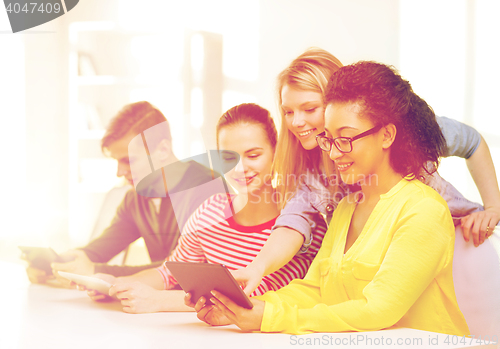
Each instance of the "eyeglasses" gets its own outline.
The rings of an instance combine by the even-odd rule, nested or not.
[[[320,133],[316,136],[316,140],[319,146],[323,151],[330,152],[332,148],[333,143],[339,151],[343,153],[348,153],[352,152],[352,142],[358,139],[365,137],[374,133],[378,131],[383,125],[379,125],[372,128],[354,137],[341,137],[333,138],[327,137],[325,132]]]

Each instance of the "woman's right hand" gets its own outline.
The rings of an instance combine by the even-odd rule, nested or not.
[[[109,301],[113,300],[113,297],[101,293],[95,290],[90,289],[86,289],[86,287],[82,285],[77,285],[77,289],[85,291],[86,290],[87,291],[87,295],[94,301],[102,302],[103,301]],[[96,277],[109,283],[113,285],[114,284],[116,283],[116,277],[113,276],[108,274],[98,273],[93,275],[93,277]]]
[[[192,302],[190,292],[185,295],[184,301],[185,305],[189,306],[194,308],[197,313],[197,317],[202,321],[212,326],[219,326],[228,325],[232,322],[214,305],[207,305],[206,302],[205,297],[200,297],[196,303],[196,304]]]
[[[245,268],[230,271],[232,275],[242,288],[244,293],[249,297],[253,292],[260,284],[263,277],[262,273],[258,271],[258,269],[250,265]]]

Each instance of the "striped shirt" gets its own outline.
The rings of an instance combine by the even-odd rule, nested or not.
[[[230,213],[229,200],[227,194],[216,194],[205,201],[191,216],[184,227],[176,248],[166,260],[169,261],[223,264],[230,270],[245,268],[256,256],[260,251],[269,237],[276,218],[262,224],[254,226],[243,226],[236,223]],[[297,255],[283,267],[275,272],[263,278],[258,288],[253,292],[252,296],[261,295],[270,290],[276,290],[286,285],[295,278],[303,278],[320,247],[327,228],[323,218],[319,217],[317,227],[314,233],[313,242],[307,252]],[[177,283],[166,267],[163,265],[157,269],[163,277],[165,289],[172,289]]]

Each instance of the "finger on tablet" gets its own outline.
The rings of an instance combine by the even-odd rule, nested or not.
[[[194,307],[196,312],[198,312],[206,305],[206,301],[205,297],[201,296],[199,299],[196,303]]]
[[[130,293],[127,291],[120,291],[122,292],[117,292],[114,296],[120,300],[126,300],[131,299]]]
[[[127,291],[130,289],[130,285],[127,283],[120,283],[112,286],[109,290],[109,296],[113,296],[118,294],[118,293]]]
[[[94,301],[104,301],[108,299],[108,296],[101,294],[97,294],[97,295],[90,298]]]
[[[81,291],[87,291],[88,289],[87,290],[86,286],[79,284],[75,284],[77,283],[72,282],[73,285],[76,285],[76,288]]]
[[[206,323],[211,325],[211,324],[208,320],[207,315],[216,308],[215,307],[214,305],[209,305],[209,306],[202,307],[198,313],[197,311],[197,318],[202,321]]]
[[[186,293],[184,299],[184,301],[185,305],[190,307],[195,308],[195,306],[196,304],[191,301],[191,295],[190,293]]]
[[[108,296],[98,292],[99,291],[93,290],[87,290],[87,294],[91,299],[91,300],[99,302],[102,301],[106,301],[111,300],[111,297]]]

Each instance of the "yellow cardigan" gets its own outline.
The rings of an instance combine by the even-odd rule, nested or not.
[[[320,249],[303,281],[298,279],[276,292],[269,292],[257,298],[266,301],[261,328],[262,332],[282,332],[294,334],[317,332],[366,331],[394,327],[404,327],[456,335],[469,335],[468,327],[456,301],[452,275],[452,265],[455,231],[446,202],[432,189],[419,181],[403,179],[387,193],[381,196],[358,238],[344,256],[346,236],[356,204],[352,195],[344,198],[334,213],[331,224]]]

